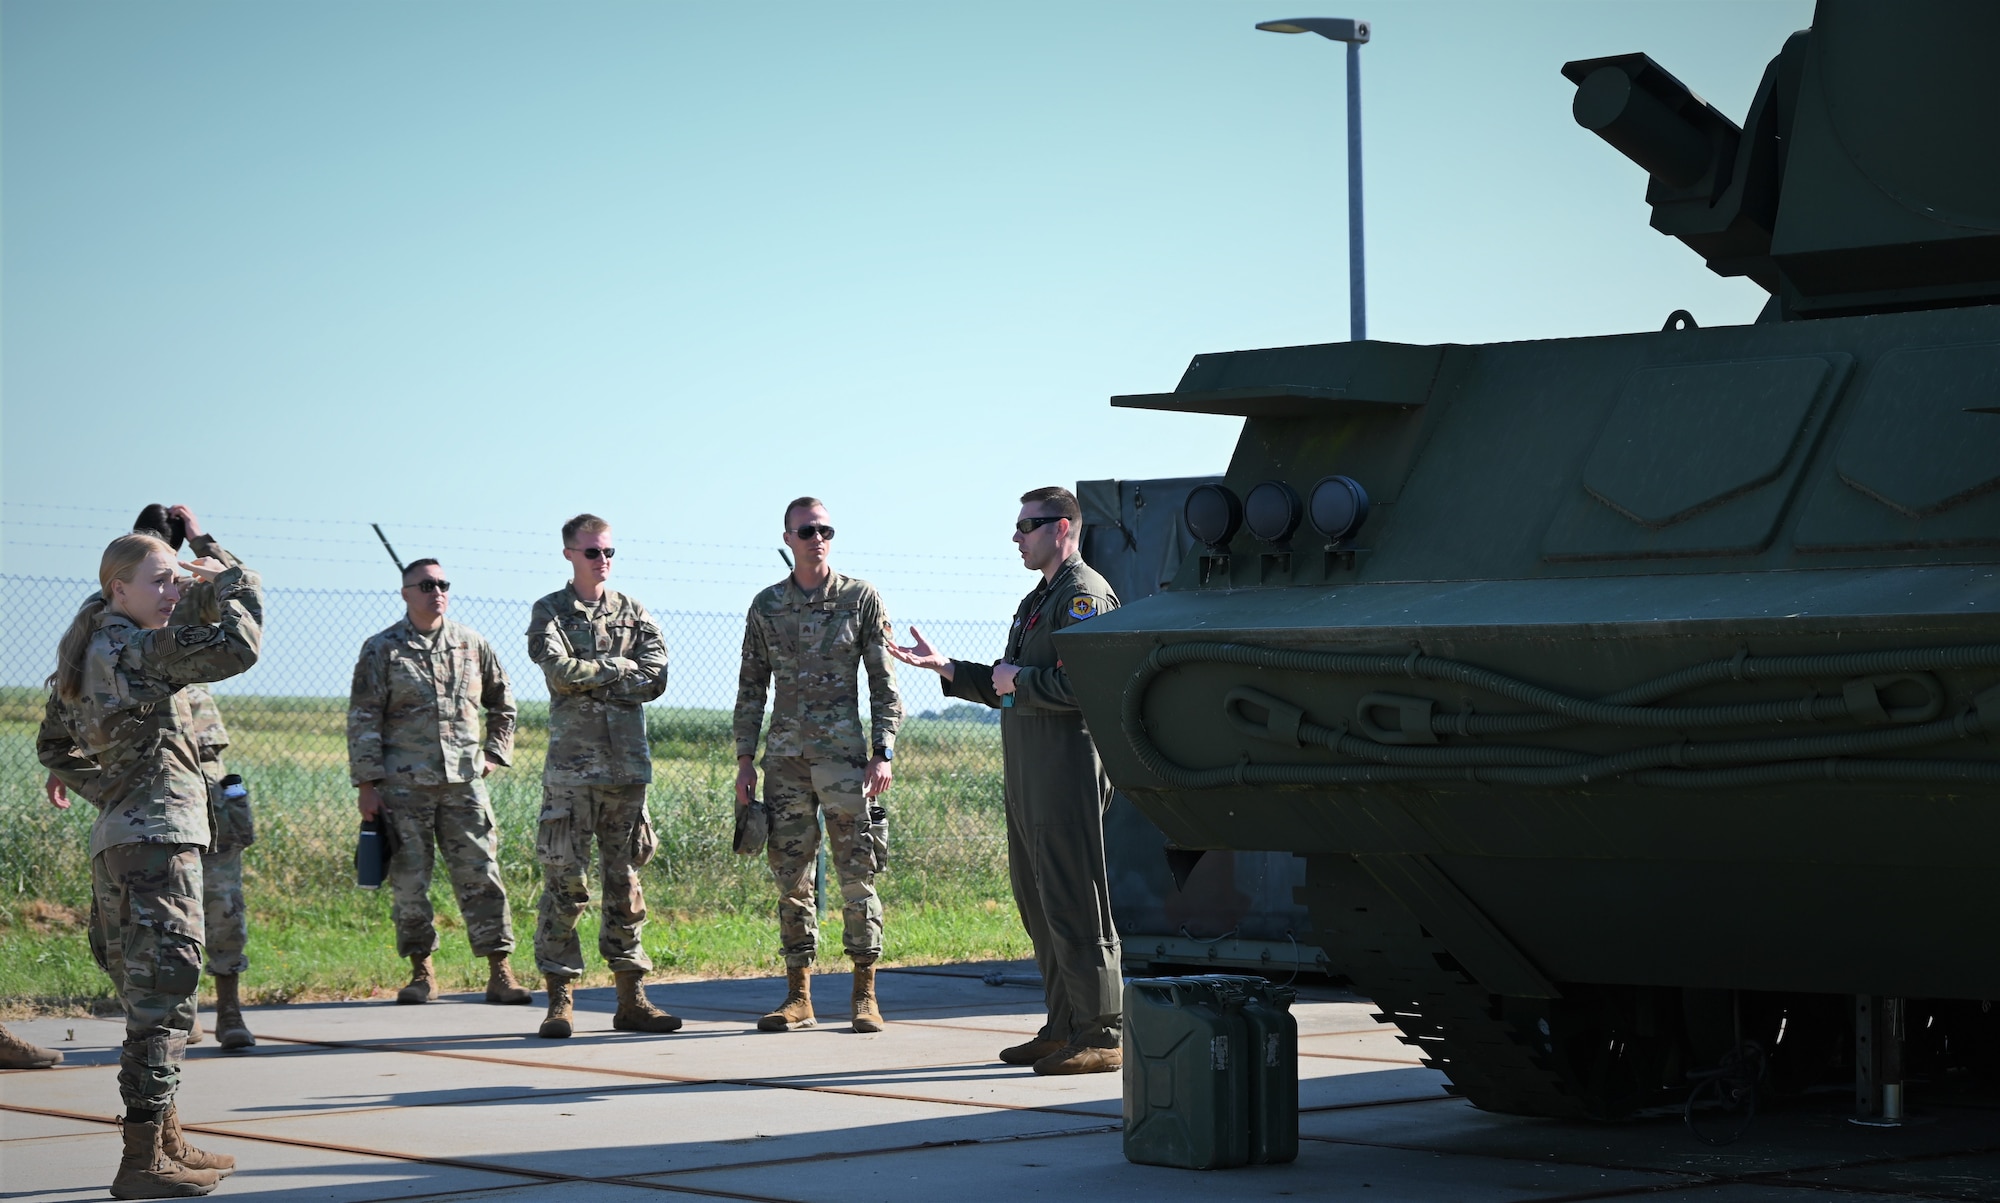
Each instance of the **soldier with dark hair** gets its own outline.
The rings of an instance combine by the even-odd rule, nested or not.
[[[412,962],[412,980],[397,993],[398,1004],[424,1004],[438,991],[432,956],[439,944],[429,892],[435,861],[442,853],[474,954],[489,961],[486,1002],[527,1005],[532,995],[515,980],[509,959],[515,943],[510,907],[498,864],[498,831],[483,778],[511,761],[516,711],[506,674],[489,642],[469,627],[447,619],[450,584],[436,558],[423,558],[403,568],[401,594],[406,616],[364,642],[353,674],[347,732],[351,776],[363,817],[383,816],[397,838],[388,868],[399,954]],[[480,710],[485,712],[485,733],[480,736]]]
[[[196,682],[182,687],[193,719],[190,733],[203,761],[204,776],[214,783],[211,800],[211,845],[202,855],[206,969],[214,980],[217,997],[215,1032],[220,1047],[231,1052],[255,1046],[256,1042],[242,1015],[239,987],[240,975],[247,970],[248,915],[243,886],[242,852],[255,841],[255,828],[248,790],[242,778],[227,771],[221,756],[231,741],[214,697],[207,685]],[[240,562],[205,532],[186,507],[155,504],[144,507],[134,524],[135,532],[153,534],[178,551],[184,540],[196,556],[213,559],[229,568]],[[171,621],[178,625],[218,622],[220,614],[213,585],[197,578],[185,587]],[[199,1042],[203,1033],[197,1016],[190,1042]]]
[[[574,1027],[572,984],[583,972],[583,956],[575,928],[590,899],[591,867],[594,859],[602,897],[599,951],[612,970],[619,994],[612,1026],[618,1030],[665,1033],[680,1029],[682,1020],[653,1006],[641,984],[652,966],[640,939],[647,912],[639,872],[658,848],[645,801],[653,770],[643,705],[663,695],[669,658],[661,631],[638,600],[607,587],[615,550],[609,523],[593,514],[578,514],[562,527],[563,554],[572,571],[568,584],[535,602],[527,635],[530,659],[542,669],[550,692],[549,741],[535,854],[544,867],[544,887],[538,913],[534,950],[549,991],[549,1011],[538,1033],[545,1038],[569,1038]]]
[[[1013,537],[1025,565],[1044,579],[1017,607],[1002,660],[992,665],[953,660],[940,654],[912,627],[913,646],[893,649],[898,660],[940,673],[947,695],[1002,708],[1005,803],[1012,888],[1043,977],[1048,1018],[1033,1040],[1001,1051],[1001,1061],[1032,1065],[1039,1074],[1107,1072],[1121,1068],[1122,1002],[1120,951],[1109,901],[1102,818],[1113,794],[1052,639],[1054,633],[1119,605],[1109,585],[1079,554],[1082,510],[1068,489],[1047,486],[1024,494]]]
[[[832,571],[829,560],[834,530],[823,501],[803,496],[787,505],[783,540],[792,553],[793,573],[755,596],[747,614],[734,719],[738,807],[750,804],[758,781],[754,759],[772,684],[777,685],[763,763],[771,827],[766,857],[779,890],[780,941],[789,986],[783,1003],[758,1021],[762,1031],[787,1031],[815,1025],[809,982],[818,938],[815,880],[822,814],[843,902],[843,946],[853,966],[851,1025],[856,1032],[880,1032],[884,1023],[875,992],[875,963],[883,949],[882,909],[873,884],[878,865],[869,831],[869,804],[891,781],[894,737],[903,714],[888,648],[892,635],[885,605],[872,584]],[[862,726],[856,678],[865,667],[870,687],[870,723]]]

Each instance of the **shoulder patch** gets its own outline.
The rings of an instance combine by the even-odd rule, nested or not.
[[[1096,598],[1088,595],[1076,595],[1071,600],[1068,607],[1068,613],[1071,618],[1077,620],[1083,620],[1095,616],[1098,612],[1098,602]]]
[[[174,638],[177,645],[183,647],[194,647],[213,642],[221,633],[220,628],[206,625],[184,625],[175,628]]]

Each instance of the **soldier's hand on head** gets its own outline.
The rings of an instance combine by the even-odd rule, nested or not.
[[[739,757],[736,787],[737,805],[740,807],[748,805],[754,797],[757,781],[757,772],[753,760],[748,757]]]
[[[867,766],[864,781],[864,797],[871,801],[889,787],[893,778],[893,769],[890,762],[877,757],[870,760]]]
[[[382,800],[378,789],[373,782],[362,783],[358,788],[357,806],[364,819],[373,819],[379,817],[382,809]]]
[[[51,805],[58,809],[68,810],[71,805],[65,785],[54,775],[49,774],[45,783],[45,793]]]
[[[992,683],[994,692],[999,695],[1006,696],[1014,693],[1019,666],[1003,661],[995,664],[992,675]]]
[[[184,533],[190,540],[203,536],[205,532],[191,508],[183,504],[176,504],[168,508],[168,516],[179,519],[183,525]]]

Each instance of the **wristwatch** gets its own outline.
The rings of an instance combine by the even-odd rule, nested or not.
[[[877,746],[874,750],[874,756],[886,762],[893,760],[893,748],[886,746]]]

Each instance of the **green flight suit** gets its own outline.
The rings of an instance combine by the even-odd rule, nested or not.
[[[1120,950],[1109,901],[1102,818],[1113,793],[1051,637],[1056,631],[1119,606],[1109,583],[1077,555],[1022,601],[1014,616],[1003,660],[1021,667],[1008,700],[993,692],[993,665],[955,661],[944,691],[950,696],[1002,708],[1004,782],[1010,876],[1019,912],[1033,943],[1044,984],[1048,1018],[1038,1037],[1093,1047],[1118,1047],[1122,1031]]]

